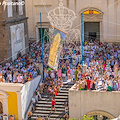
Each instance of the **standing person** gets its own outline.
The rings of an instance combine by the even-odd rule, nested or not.
[[[55,100],[52,96],[51,100],[52,98],[51,106],[52,104],[51,109],[51,113],[54,107],[55,113],[56,111],[55,104],[56,104]]]
[[[74,68],[72,66],[71,73],[71,77],[72,79],[73,75],[75,72]]]
[[[78,71],[76,67],[75,69],[75,81],[79,80],[78,79]]]
[[[118,78],[118,91],[120,91],[120,75]]]
[[[53,80],[55,78],[55,74],[53,70],[51,70],[50,76]]]
[[[16,83],[17,81],[17,73],[15,72],[13,76],[13,83]]]
[[[57,73],[58,74],[58,78],[61,78],[62,76],[62,71],[59,67]]]
[[[40,70],[38,66],[36,70],[37,71],[37,75],[40,75]]]
[[[10,82],[11,84],[12,80],[12,76],[11,72],[9,72],[8,77],[8,82]]]
[[[89,78],[89,76],[86,82],[87,82],[87,89],[90,90],[91,80]]]
[[[20,73],[17,77],[17,81],[18,83],[22,83],[23,82],[23,78]]]
[[[69,118],[69,109],[68,104],[65,104],[65,115],[64,116],[65,120],[68,120]]]
[[[64,81],[66,77],[66,70],[65,66],[62,66],[62,77]]]
[[[114,67],[115,61],[113,57],[110,63],[112,71],[113,72],[114,71]]]
[[[104,91],[107,91],[108,86],[107,85],[104,81],[102,85]]]
[[[68,65],[67,76],[68,74],[68,79],[70,79],[70,75],[71,71],[69,66]]]
[[[77,55],[75,58],[75,66],[76,68],[79,61]]]
[[[5,71],[4,76],[5,82],[7,82],[7,71]]]
[[[106,68],[106,61],[104,61],[103,66],[103,72],[105,72]]]
[[[45,67],[44,72],[44,79],[46,79],[49,75],[48,76],[48,71]]]
[[[33,108],[32,107],[33,111],[35,111],[36,106],[36,102],[35,95],[34,93],[32,100]]]
[[[2,82],[2,74],[0,72],[0,82]]]

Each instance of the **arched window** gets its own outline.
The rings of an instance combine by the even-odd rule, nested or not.
[[[101,13],[95,10],[86,10],[88,11],[84,11],[83,14],[101,14]]]

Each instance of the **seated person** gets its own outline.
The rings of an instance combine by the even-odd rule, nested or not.
[[[28,120],[30,120],[32,115],[32,111],[29,111],[27,116]]]

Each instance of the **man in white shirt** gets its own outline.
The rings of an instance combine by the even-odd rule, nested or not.
[[[17,78],[18,83],[22,83],[23,82],[23,78],[20,73]]]
[[[28,71],[24,68],[26,67],[24,67],[20,70],[24,72],[22,73],[26,73]]]
[[[102,89],[106,91],[107,89],[107,84],[104,82],[102,86],[104,88]]]
[[[8,77],[8,82],[10,82],[11,84],[12,80],[12,76],[11,72],[9,72]]]

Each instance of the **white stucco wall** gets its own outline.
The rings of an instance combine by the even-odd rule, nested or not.
[[[113,92],[93,91],[80,91],[80,90],[78,91],[71,89],[69,91],[69,112],[70,118],[78,118],[78,119],[82,118],[82,116],[89,113],[93,111],[101,111],[106,112],[114,116],[114,117],[118,117],[120,114],[120,92],[115,92],[117,91]]]
[[[38,86],[41,79],[41,76],[37,76],[37,77],[32,80],[33,81],[28,82],[22,87],[21,92],[21,103],[22,115],[22,119],[24,119],[25,113],[28,108],[29,105],[33,96],[33,94]]]

